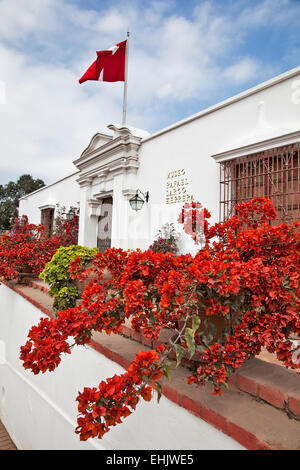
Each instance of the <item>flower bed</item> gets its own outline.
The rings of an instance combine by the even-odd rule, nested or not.
[[[19,278],[24,276],[33,275],[37,276],[44,268],[46,264],[52,257],[60,245],[60,241],[56,238],[47,238],[45,234],[45,228],[41,225],[29,224],[26,215],[16,219],[12,231],[3,234],[0,239],[0,276],[7,280],[12,279]]]

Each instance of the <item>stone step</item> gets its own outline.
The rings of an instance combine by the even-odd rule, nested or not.
[[[31,280],[30,278],[27,283],[28,286],[35,288],[43,292],[48,293],[49,293],[50,288],[48,284],[47,284],[41,279],[35,279]]]
[[[250,450],[285,449],[300,449],[300,422],[294,419],[290,419],[285,412],[234,387],[224,391],[221,397],[212,395],[212,387],[209,383],[203,387],[187,384],[187,377],[189,373],[185,367],[176,367],[175,361],[172,361],[172,378],[170,382],[163,378],[162,383],[162,391],[166,397],[233,438]],[[147,350],[147,346],[130,339],[117,335],[101,333],[95,333],[91,345],[102,354],[126,368],[140,349]]]
[[[254,358],[244,363],[246,364],[232,376],[231,385],[261,400],[268,402],[269,404],[285,411],[289,417],[293,418],[300,419],[300,376],[295,371],[289,370],[279,364],[267,362],[260,359]],[[155,347],[155,344],[150,340],[143,338],[142,333],[132,329],[130,319],[126,319],[125,324],[121,332],[125,336],[150,347]],[[171,335],[168,331],[164,331],[160,338],[160,342],[166,342]],[[188,366],[190,361],[185,361]]]
[[[245,363],[240,370],[233,375],[232,382],[237,388],[255,397],[268,403],[277,408],[285,411],[289,417],[299,419],[300,421],[300,375],[279,365],[266,362],[256,358],[253,358]]]

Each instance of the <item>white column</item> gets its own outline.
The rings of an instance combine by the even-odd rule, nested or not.
[[[81,184],[80,189],[80,208],[79,231],[78,244],[86,247],[93,248],[97,246],[97,233],[98,217],[91,216],[91,209],[89,205],[89,201],[91,198],[91,180]]]
[[[129,205],[128,200],[123,194],[123,188],[124,174],[119,174],[114,176],[113,191],[113,199],[112,222],[112,232],[111,237],[112,243],[112,247],[128,249],[128,210],[130,209]]]

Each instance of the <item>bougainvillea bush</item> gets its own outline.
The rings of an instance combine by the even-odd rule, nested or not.
[[[183,225],[183,229],[185,233],[191,237],[196,245],[200,245],[201,249],[203,247],[206,241],[204,230],[204,226],[206,209],[202,207],[202,204],[198,202],[192,202],[190,203],[185,203],[178,218],[178,222]]]
[[[300,361],[295,361],[292,337],[300,333],[299,296],[299,251],[300,245],[299,224],[271,226],[269,222],[277,217],[270,199],[256,198],[249,202],[236,205],[236,215],[225,222],[209,226],[210,213],[201,207],[205,245],[195,256],[147,251],[126,251],[112,248],[103,254],[97,253],[94,259],[95,278],[85,288],[80,306],[59,312],[56,319],[44,319],[30,331],[27,343],[20,350],[25,369],[31,369],[35,374],[53,370],[60,364],[62,354],[71,352],[69,340],[78,345],[88,343],[94,330],[119,334],[126,318],[130,318],[133,329],[141,330],[144,337],[158,340],[161,328],[172,328],[175,332],[168,344],[161,344],[154,350],[140,351],[126,372],[103,381],[95,388],[86,388],[77,397],[79,414],[77,432],[83,441],[91,437],[101,437],[113,426],[119,423],[134,410],[140,399],[150,400],[155,387],[159,398],[161,391],[160,378],[164,375],[170,378],[169,352],[175,351],[178,365],[186,351],[193,357],[196,352],[200,360],[196,371],[187,377],[188,383],[203,385],[209,380],[214,386],[214,394],[219,395],[234,371],[240,368],[246,359],[258,355],[263,347],[275,355],[287,368],[300,369]],[[79,257],[70,264],[72,277],[83,276]],[[216,318],[223,320],[224,326],[222,335],[216,339],[214,322]],[[111,279],[101,283],[105,268],[111,272]],[[193,218],[193,211],[198,209],[194,202],[187,209]],[[203,313],[206,319],[204,327],[200,319]],[[185,220],[185,214],[180,213],[181,223]]]
[[[75,283],[75,280],[71,278],[71,274],[69,271],[69,263],[80,256],[80,264],[81,268],[87,268],[94,256],[97,250],[96,248],[92,249],[85,247],[76,245],[66,246],[68,247],[63,246],[58,249],[51,260],[48,262],[40,276],[50,287],[49,294],[54,297],[53,308],[57,311],[65,309],[69,307],[74,307],[78,298],[80,293],[78,288]]]
[[[67,246],[76,245],[78,242],[79,220],[79,209],[71,206],[68,212],[64,206],[57,206],[57,216],[55,220],[55,235],[60,241],[62,246]]]
[[[178,250],[178,242],[180,236],[176,230],[173,223],[165,223],[162,227],[158,232],[157,237],[149,247],[149,250],[166,253],[169,252],[177,254]]]
[[[7,280],[17,278],[19,274],[25,272],[37,275],[43,270],[46,264],[52,257],[60,245],[60,241],[55,237],[47,238],[45,234],[45,230],[44,226],[40,225],[29,224],[26,215],[16,219],[12,230],[2,235],[0,239],[0,276]]]

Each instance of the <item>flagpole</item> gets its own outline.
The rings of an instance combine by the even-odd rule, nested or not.
[[[125,126],[126,124],[126,118],[127,98],[127,89],[128,69],[128,61],[129,45],[129,41],[130,33],[128,29],[127,34],[126,48],[125,55],[125,68],[124,87],[123,104],[123,108],[122,125]]]

